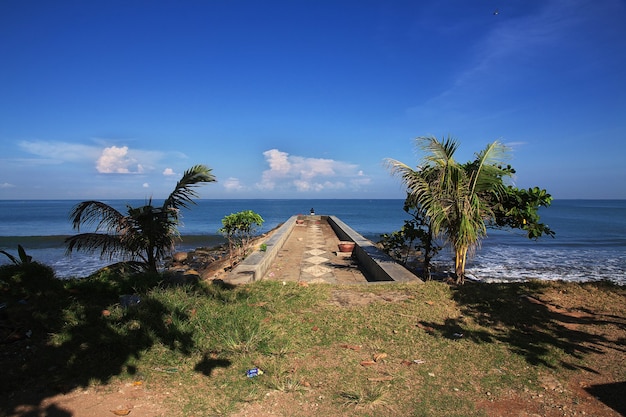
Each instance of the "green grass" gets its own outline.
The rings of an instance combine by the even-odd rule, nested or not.
[[[439,282],[343,287],[316,285],[305,287],[293,283],[261,282],[235,288],[214,282],[170,287],[162,277],[101,275],[63,283],[63,287],[45,286],[46,294],[30,289],[29,295],[17,290],[18,280],[12,281],[13,272],[0,271],[9,301],[9,324],[17,328],[34,330],[32,338],[4,346],[2,396],[26,387],[53,386],[64,392],[76,387],[140,380],[152,389],[173,392],[170,408],[180,415],[228,415],[246,404],[262,403],[268,393],[277,392],[294,403],[317,404],[320,415],[476,416],[485,414],[474,405],[488,393],[493,399],[510,392],[538,391],[538,376],[546,371],[564,378],[573,367],[582,366],[595,345],[607,342],[589,332],[574,333],[561,325],[552,312],[524,300],[523,295],[540,296],[560,284],[467,285],[458,289]],[[353,306],[339,306],[330,302],[337,291],[354,296],[379,296],[375,302]],[[623,288],[596,286],[598,300],[611,294],[614,303],[624,303]],[[137,306],[123,307],[119,296],[136,293],[142,300]],[[255,378],[246,378],[246,370],[258,366],[265,374]],[[591,291],[587,285],[569,284],[569,291]],[[387,355],[368,367],[360,364],[382,353]],[[26,305],[16,301],[25,295],[29,296]]]

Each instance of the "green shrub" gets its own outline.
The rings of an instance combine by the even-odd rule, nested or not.
[[[0,266],[0,286],[4,292],[7,292],[13,296],[22,298],[44,294],[51,291],[59,290],[62,286],[60,281],[56,278],[52,268],[38,262],[29,262],[25,263],[11,264]]]

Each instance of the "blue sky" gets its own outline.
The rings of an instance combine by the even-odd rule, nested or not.
[[[389,157],[415,166],[420,158],[412,140],[419,136],[453,136],[461,143],[458,160],[467,161],[488,143],[498,139],[514,149],[510,161],[517,171],[515,186],[545,188],[556,198],[626,198],[626,3],[621,0],[521,0],[328,1],[324,0],[100,1],[40,1],[2,0],[0,12],[0,199],[96,199],[165,198],[186,168],[199,163],[211,167],[219,182],[200,188],[201,198],[404,198],[404,191],[398,180],[390,176],[382,161]]]

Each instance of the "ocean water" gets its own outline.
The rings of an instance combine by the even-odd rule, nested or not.
[[[541,210],[542,220],[556,232],[556,238],[542,238],[537,241],[528,240],[520,231],[491,230],[479,249],[468,261],[468,275],[478,280],[489,281],[516,281],[530,279],[581,281],[608,280],[626,285],[626,200],[555,200],[550,208]],[[268,200],[200,200],[188,210],[184,210],[180,229],[182,240],[176,250],[189,250],[197,247],[212,246],[224,242],[218,232],[223,216],[243,210],[252,210],[260,214],[265,221],[260,233],[273,229],[293,215],[306,214],[313,208],[317,214],[337,216],[360,234],[373,241],[379,240],[381,234],[398,230],[409,216],[402,210],[403,200]],[[0,249],[15,254],[20,243],[35,260],[51,265],[59,277],[85,276],[110,262],[95,255],[76,253],[67,257],[63,243],[65,237],[75,234],[68,216],[72,208],[78,201],[60,200],[24,201],[0,200]],[[434,261],[436,268],[444,273],[452,268],[451,253],[443,250]],[[113,200],[105,202],[124,212],[127,201]],[[144,204],[143,200],[127,202],[133,207]],[[8,258],[0,255],[0,264],[9,262]]]

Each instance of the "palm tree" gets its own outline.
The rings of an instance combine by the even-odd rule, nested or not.
[[[97,201],[85,201],[78,204],[73,208],[70,217],[75,230],[80,231],[80,226],[95,225],[94,232],[77,234],[66,239],[67,253],[74,251],[99,252],[101,257],[122,257],[129,260],[139,260],[147,271],[155,273],[159,262],[173,250],[175,242],[180,236],[177,227],[179,223],[179,212],[181,208],[188,208],[198,196],[194,188],[201,184],[216,181],[211,169],[203,165],[196,165],[185,172],[161,207],[153,207],[151,198],[144,206],[135,208],[127,205],[127,214],[125,215],[107,204]]]
[[[445,236],[451,245],[455,255],[455,274],[457,283],[464,283],[467,253],[475,250],[486,233],[486,222],[493,217],[492,205],[494,200],[493,195],[498,195],[504,188],[503,178],[510,175],[510,170],[501,167],[501,161],[505,156],[508,149],[496,140],[477,154],[474,161],[464,164],[459,163],[453,158],[459,144],[450,137],[441,141],[433,137],[418,137],[416,142],[426,153],[421,165],[415,170],[403,163],[392,159],[387,159],[387,165],[393,174],[399,176],[406,187],[409,195],[408,200],[425,215],[435,236]]]

